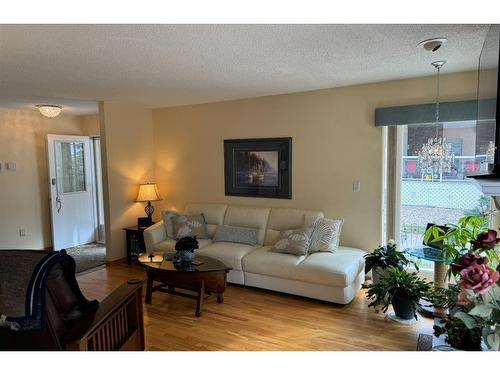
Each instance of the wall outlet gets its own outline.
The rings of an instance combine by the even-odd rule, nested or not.
[[[19,229],[19,235],[20,237],[24,237],[26,236],[26,232],[24,228],[20,228],[22,229]]]
[[[361,185],[360,181],[354,181],[353,184],[353,188],[352,186],[353,192],[360,192],[361,189]]]
[[[14,162],[7,162],[6,165],[6,169],[9,171],[16,171],[16,163]]]

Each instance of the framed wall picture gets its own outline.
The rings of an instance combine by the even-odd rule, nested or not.
[[[291,199],[292,195],[292,138],[264,138],[260,139],[242,139],[224,140],[225,178],[225,194],[231,196],[261,197]]]

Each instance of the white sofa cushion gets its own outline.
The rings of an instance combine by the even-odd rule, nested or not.
[[[157,243],[153,245],[153,250],[155,251],[168,253],[169,252],[176,252],[175,248],[176,240],[170,239],[168,239],[161,242]],[[211,239],[198,239],[199,247],[200,249],[209,245],[212,243]]]
[[[192,203],[185,206],[184,214],[198,214],[203,213],[207,224],[207,229],[208,235],[211,239],[214,234],[217,227],[218,226],[223,224],[225,213],[228,206],[226,204],[206,203]]]
[[[271,252],[271,246],[266,246],[264,247],[260,247],[243,258],[243,268],[245,272],[264,275],[271,275],[275,277],[288,279],[292,277],[297,267],[305,258],[305,256],[299,256],[295,255]]]
[[[253,246],[244,244],[224,242],[216,242],[202,248],[197,251],[197,255],[198,254],[214,258],[222,262],[234,270],[242,270],[242,258],[260,246]]]
[[[366,253],[362,250],[345,247],[339,247],[338,251],[334,253],[328,252],[317,252],[309,255],[298,265],[293,276],[293,279],[310,283],[332,286],[345,287],[353,283],[360,273],[363,272],[365,263],[363,257]]]
[[[271,208],[243,206],[229,206],[226,211],[224,221],[224,225],[231,226],[251,228],[254,228],[258,230],[258,244],[262,245],[264,240],[265,233],[269,215]]]
[[[245,272],[270,276],[279,278],[295,280],[308,283],[340,287],[343,288],[353,283],[356,278],[364,269],[364,258],[365,252],[357,249],[342,247],[335,253],[325,252],[320,252],[312,254],[308,256],[299,256],[288,254],[276,253],[269,251],[272,247],[262,247],[247,255],[243,260],[243,268]]]
[[[317,217],[324,217],[323,213],[319,211],[305,210],[285,208],[272,208],[270,213],[265,237],[264,246],[272,246],[279,240],[281,231],[285,230],[303,228],[301,227],[310,226],[306,223],[312,223],[312,220]]]

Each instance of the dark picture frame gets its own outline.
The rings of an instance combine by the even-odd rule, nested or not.
[[[225,187],[225,196],[237,196],[271,198],[292,199],[292,137],[286,138],[229,139],[224,141]]]

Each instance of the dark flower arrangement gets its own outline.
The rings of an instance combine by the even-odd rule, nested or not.
[[[193,252],[197,249],[199,248],[199,244],[196,238],[196,236],[187,236],[178,240],[175,245],[175,250],[180,251],[186,251]]]

